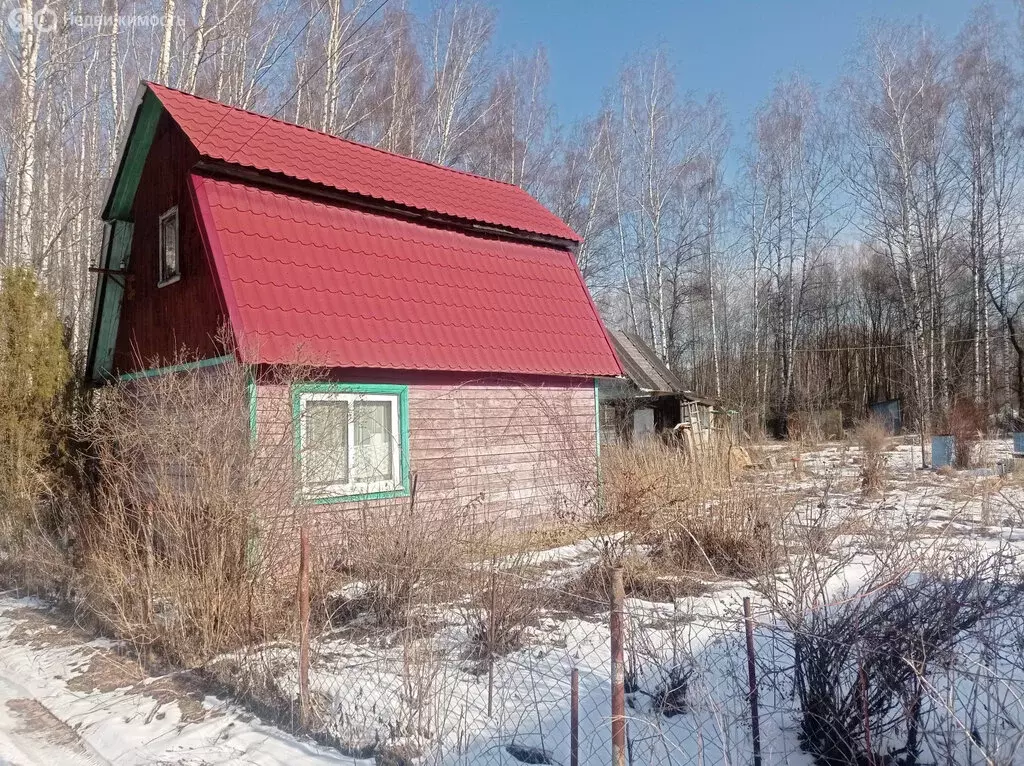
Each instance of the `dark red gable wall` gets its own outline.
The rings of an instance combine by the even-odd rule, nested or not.
[[[195,217],[187,175],[200,157],[174,122],[165,112],[161,118],[144,168],[133,206],[134,233],[128,271],[128,281],[119,324],[114,359],[115,372],[119,374],[188,360],[178,359],[184,347],[191,359],[214,357],[221,354],[213,339],[224,320],[219,286],[212,272]],[[158,289],[159,269],[159,217],[173,205],[178,205],[181,280]]]

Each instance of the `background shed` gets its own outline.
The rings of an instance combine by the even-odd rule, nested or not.
[[[675,434],[681,436],[693,446],[707,444],[714,429],[721,426],[722,415],[714,399],[686,389],[682,381],[639,336],[626,331],[610,330],[609,335],[624,372],[624,378],[600,380],[599,387],[602,409],[603,439],[609,442],[627,442],[638,439]]]

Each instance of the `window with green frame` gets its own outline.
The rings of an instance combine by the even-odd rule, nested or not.
[[[298,384],[292,391],[296,449],[301,498],[316,502],[325,502],[409,495],[408,416],[407,387],[391,385],[339,384]]]

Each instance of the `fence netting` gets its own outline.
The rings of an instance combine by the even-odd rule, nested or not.
[[[631,595],[628,568],[621,598],[616,598],[616,580],[624,570],[599,561],[567,573],[551,559],[494,558],[468,567],[472,575],[458,586],[395,568],[389,585],[357,583],[326,598],[328,614],[311,613],[307,652],[303,637],[246,651],[240,672],[291,701],[296,722],[350,758],[370,763],[517,764],[1010,764],[1024,762],[1024,624],[1017,581],[975,567],[968,572],[907,573],[857,588],[808,610],[795,608],[794,594],[730,588],[719,597],[670,594],[659,600]],[[621,707],[616,709],[616,678],[621,681]],[[621,741],[615,740],[616,721],[623,721]]]

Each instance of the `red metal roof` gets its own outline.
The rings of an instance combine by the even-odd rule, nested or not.
[[[493,226],[577,242],[581,239],[573,230],[520,187],[395,154],[181,92],[153,83],[146,84],[204,157],[284,176],[412,209]]]
[[[470,234],[237,182],[192,175],[198,207],[243,359],[249,362],[371,368],[591,376],[621,374],[621,369],[573,257],[567,250]]]

